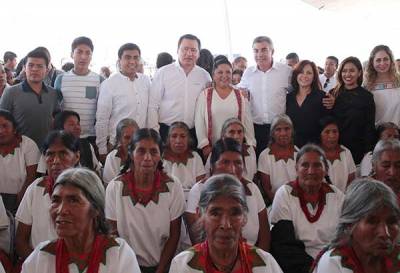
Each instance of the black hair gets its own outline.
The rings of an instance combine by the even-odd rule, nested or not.
[[[299,56],[296,54],[298,53],[292,52],[290,53],[286,56],[286,60],[290,59],[294,59],[299,60]]]
[[[91,50],[93,53],[94,47],[92,41],[90,38],[83,36],[81,36],[74,39],[71,45],[71,52],[73,52],[78,46],[84,44],[82,45],[87,45]]]
[[[70,62],[65,63],[62,67],[62,70],[65,72],[67,72],[73,69],[74,67],[74,63]]]
[[[243,75],[243,71],[238,69],[237,69],[233,71],[232,74],[233,75],[237,74],[240,75],[241,78]]]
[[[36,48],[27,54],[25,62],[25,65],[29,57],[30,58],[40,58],[45,60],[46,67],[46,69],[50,61],[49,58],[49,56],[46,52],[39,48]]]
[[[321,141],[320,136],[323,130],[329,125],[333,124],[337,126],[337,127],[339,131],[339,124],[335,117],[331,116],[328,115],[320,119],[318,124],[319,126],[319,139],[321,143]]]
[[[5,64],[8,60],[12,60],[18,56],[13,52],[11,51],[6,51],[4,54],[3,59]]]
[[[132,158],[132,154],[136,147],[136,144],[142,140],[146,139],[150,139],[154,141],[158,146],[159,147],[160,155],[162,154],[163,150],[163,145],[162,140],[158,132],[153,129],[146,128],[142,128],[138,130],[137,130],[131,140],[128,147],[128,158],[123,167],[120,173],[121,174],[126,173],[133,163]],[[160,160],[157,167],[160,171],[163,167],[162,166],[162,161]]]
[[[219,55],[215,57],[214,60],[213,72],[217,69],[219,65],[223,64],[227,64],[228,65],[232,68],[232,64],[231,64],[226,56],[222,55]]]
[[[129,50],[137,50],[139,52],[139,56],[141,55],[141,51],[138,45],[137,45],[133,43],[127,43],[123,45],[119,48],[118,53],[118,57],[120,60],[122,56],[124,52],[124,51]]]
[[[158,54],[156,64],[156,68],[158,69],[166,65],[170,64],[174,61],[172,55],[166,52],[163,52]]]
[[[194,35],[190,34],[184,34],[186,35],[182,35],[179,39],[178,44],[178,50],[180,46],[183,39],[194,40],[196,41],[198,45],[198,48],[200,51],[201,47],[201,42],[199,38]]]
[[[199,55],[199,57],[196,63],[196,64],[204,69],[211,75],[213,71],[214,62],[214,58],[211,52],[207,49],[201,49]]]
[[[235,139],[231,138],[227,137],[229,138],[222,138],[220,139],[213,145],[210,159],[210,163],[211,169],[214,169],[215,164],[219,159],[222,154],[227,151],[236,152],[243,156],[242,149],[242,145],[239,144]]]
[[[54,118],[53,129],[56,130],[64,130],[64,125],[67,119],[71,116],[75,116],[78,120],[80,123],[80,117],[78,113],[74,111],[66,110],[65,110],[56,114]]]
[[[60,140],[65,147],[75,153],[79,151],[80,151],[79,139],[78,139],[72,134],[68,132],[61,130],[50,131],[49,133],[46,137],[42,147],[42,154],[44,155],[51,145],[53,145],[56,141]]]
[[[15,130],[17,131],[18,125],[14,117],[11,112],[7,111],[9,110],[0,109],[0,117],[2,117],[11,122]]]
[[[339,61],[337,57],[333,56],[329,56],[325,59],[330,59],[334,61],[336,64],[337,67],[339,65]]]

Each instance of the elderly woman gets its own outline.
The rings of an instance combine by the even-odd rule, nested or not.
[[[46,163],[48,176],[42,177],[35,180],[28,188],[22,200],[17,212],[16,217],[18,224],[16,235],[16,249],[19,256],[24,259],[29,256],[35,247],[41,242],[56,238],[54,227],[51,222],[49,211],[44,209],[49,207],[51,202],[51,195],[54,183],[62,171],[77,165],[80,157],[79,148],[79,140],[70,133],[63,131],[53,131],[46,137],[43,147],[43,153]]]
[[[389,139],[385,140],[382,140],[378,142],[373,152],[372,157],[372,177],[378,180],[383,182],[391,188],[400,200],[400,141],[396,139]]]
[[[262,196],[256,184],[243,178],[243,165],[242,146],[232,138],[224,138],[216,142],[213,148],[211,156],[211,175],[225,173],[232,174],[241,181],[246,191],[246,198],[249,209],[247,217],[247,221],[243,228],[243,236],[249,244],[254,245],[268,251],[270,238],[267,212],[265,206]],[[197,243],[202,241],[197,230],[193,229],[194,224],[201,217],[198,213],[198,209],[201,191],[204,187],[204,181],[195,184],[190,191],[185,214],[185,219],[188,225],[192,243]]]
[[[182,185],[175,179],[170,177],[163,172],[161,159],[162,149],[162,141],[156,130],[144,128],[137,131],[131,141],[128,152],[128,159],[122,171],[122,175],[113,180],[108,184],[106,192],[106,216],[113,228],[114,233],[127,240],[130,246],[135,250],[140,267],[143,273],[152,272],[161,273],[167,270],[169,264],[175,253],[180,235],[181,217],[184,211],[185,203]]]
[[[365,178],[353,182],[349,188],[344,201],[335,236],[332,241],[327,250],[322,256],[314,269],[314,273],[333,273],[386,272],[399,272],[400,268],[399,257],[399,249],[397,242],[400,227],[399,223],[400,219],[400,212],[396,196],[391,189],[382,183],[375,180]]]
[[[344,196],[340,190],[324,181],[324,177],[328,174],[328,164],[324,153],[319,146],[311,144],[307,144],[297,153],[296,162],[297,179],[279,188],[275,195],[275,197],[270,214],[271,223],[277,226],[273,227],[277,229],[281,221],[285,221],[292,224],[294,232],[295,238],[303,243],[305,247],[305,252],[314,259],[327,243],[333,238],[335,229],[337,225],[340,212]],[[280,260],[275,256],[282,267],[290,260]],[[279,241],[271,245],[279,248]],[[290,234],[285,234],[285,236],[290,236]]]
[[[351,153],[349,149],[344,146],[339,144],[339,135],[340,137],[338,122],[331,116],[326,116],[325,118],[321,119],[319,123],[320,127],[320,147],[324,150],[326,157],[328,161],[329,170],[328,172],[330,181],[338,188],[344,193],[348,185],[353,181],[355,177],[356,167]]]
[[[221,138],[231,138],[235,139],[238,143],[242,145],[243,156],[244,160],[244,165],[243,176],[248,180],[252,181],[256,173],[257,169],[256,154],[253,146],[248,146],[245,138],[246,132],[245,128],[242,122],[237,118],[228,118],[224,123],[221,130]],[[209,156],[206,165],[206,170],[210,171],[210,160],[211,156]]]
[[[371,51],[365,76],[364,84],[367,89],[372,92],[376,106],[375,123],[392,122],[400,126],[400,75],[395,66],[395,60],[391,49],[385,45],[378,45]]]
[[[80,162],[80,166],[88,168],[99,173],[102,167],[96,156],[94,148],[86,138],[80,138],[81,133],[80,118],[79,114],[74,111],[66,110],[57,114],[54,119],[53,128],[55,130],[63,130],[70,133],[79,140]],[[38,173],[45,174],[47,170],[46,161],[43,155],[39,163],[37,171]]]
[[[373,144],[375,140],[375,127],[374,123],[375,111],[375,105],[373,95],[361,86],[363,78],[363,74],[362,65],[359,59],[355,57],[348,57],[341,62],[337,74],[337,82],[332,94],[336,97],[336,102],[333,110],[333,114],[338,122],[340,133],[340,143],[346,147],[351,151],[354,160],[356,164],[360,163],[364,155],[373,148]]]
[[[179,179],[185,192],[188,192],[193,185],[204,178],[206,174],[202,160],[198,153],[192,150],[192,140],[188,126],[183,122],[174,122],[170,126],[164,151],[162,156],[163,158],[163,166],[166,173],[171,176],[174,176]]]
[[[212,145],[220,138],[221,129],[224,123],[228,118],[235,117],[242,121],[246,130],[246,138],[250,146],[255,146],[254,131],[248,100],[242,95],[240,91],[232,87],[232,65],[225,56],[216,56],[212,75],[213,77],[214,86],[206,89],[199,95],[196,105],[195,122],[196,131],[198,142],[198,148],[202,149],[204,158],[207,158],[212,149]]]
[[[376,130],[377,132],[378,140],[395,139],[399,139],[400,141],[400,129],[397,125],[392,122],[385,122],[383,123],[378,125]],[[372,157],[372,151],[371,151],[366,154],[365,154],[363,159],[361,163],[360,172],[361,170],[361,176],[369,176],[371,173],[372,169],[372,165],[371,161]]]
[[[271,203],[273,201],[275,193],[279,187],[291,181],[294,181],[296,177],[295,160],[298,150],[294,143],[294,131],[291,119],[286,114],[282,114],[275,117],[271,123],[270,138],[269,146],[260,154],[258,164],[258,171],[260,175],[262,188]]]
[[[55,181],[51,198],[50,214],[57,234],[57,239],[53,241],[47,241],[40,244],[23,264],[22,273],[76,273],[80,272],[95,273],[140,273],[135,253],[123,239],[111,237],[108,233],[108,228],[104,213],[105,195],[103,184],[96,174],[88,169],[77,168],[64,171]]]
[[[198,204],[201,216],[198,221],[199,228],[205,231],[206,238],[204,242],[200,243],[176,256],[171,264],[170,273],[219,272],[247,272],[262,273],[282,272],[278,265],[271,255],[261,249],[247,244],[241,237],[243,227],[246,225],[248,210],[247,195],[242,183],[236,178],[230,175],[223,174],[210,177],[204,185]]]
[[[17,123],[11,113],[5,110],[0,110],[0,172],[1,176],[0,181],[0,190],[6,209],[15,214],[19,203],[23,196],[27,188],[35,179],[36,170],[40,155],[39,149],[34,141],[27,137],[19,134],[17,131]]]
[[[128,158],[128,146],[134,134],[139,128],[139,127],[135,120],[129,118],[125,118],[118,122],[116,129],[116,144],[114,148],[107,156],[105,162],[103,173],[103,182],[108,183],[120,174],[121,169]]]

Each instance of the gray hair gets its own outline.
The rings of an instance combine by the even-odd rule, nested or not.
[[[277,126],[281,124],[285,124],[289,126],[291,129],[291,141],[293,145],[294,139],[294,129],[293,124],[289,116],[285,114],[281,114],[274,117],[271,123],[270,136],[270,144],[274,143],[275,141],[275,139],[273,137],[274,132]]]
[[[373,151],[372,156],[371,162],[372,162],[373,169],[375,168],[382,154],[386,151],[393,151],[399,153],[400,153],[400,141],[396,139],[389,139],[385,140],[380,140],[376,145]]]
[[[380,208],[385,207],[389,208],[395,215],[398,222],[400,219],[400,211],[397,198],[393,191],[388,186],[381,182],[370,178],[361,178],[352,182],[346,193],[334,239],[332,241],[330,247],[337,247],[350,242],[351,235],[356,224],[364,218],[380,209]]]
[[[54,185],[54,190],[57,186],[61,186],[70,185],[79,188],[83,192],[85,196],[91,204],[94,210],[98,211],[98,215],[95,221],[96,226],[95,227],[96,231],[105,234],[109,233],[109,228],[107,224],[104,211],[105,207],[105,190],[101,180],[96,173],[86,168],[72,168],[64,171],[59,175]]]
[[[246,194],[243,186],[241,182],[235,177],[231,175],[227,174],[218,174],[220,175],[215,175],[208,178],[201,193],[199,202],[199,206],[201,214],[205,213],[206,209],[211,202],[217,198],[222,196],[232,198],[238,201],[244,209],[247,214],[248,208],[246,198]]]
[[[136,121],[132,119],[128,118],[124,118],[118,122],[116,129],[116,141],[115,146],[116,146],[120,143],[122,135],[122,132],[125,128],[130,127],[134,127],[137,131],[139,128],[139,127]]]
[[[256,37],[253,41],[253,44],[252,44],[254,47],[254,44],[259,43],[265,42],[269,44],[273,50],[274,48],[273,43],[271,38],[270,38],[266,36],[260,36]]]
[[[223,124],[221,131],[221,136],[219,137],[223,138],[224,137],[229,126],[233,124],[237,124],[241,126],[243,130],[243,134],[244,132],[245,134],[246,130],[243,124],[238,118],[232,117],[233,118],[228,118]]]

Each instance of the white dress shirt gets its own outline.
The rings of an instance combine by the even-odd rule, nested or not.
[[[133,81],[119,72],[114,74],[100,85],[100,91],[97,108],[96,117],[96,142],[99,148],[100,154],[105,154],[107,151],[107,137],[110,136],[110,143],[114,144],[115,142],[116,128],[119,121],[125,118],[130,118],[135,120],[138,124],[140,128],[147,126],[147,115],[148,101],[150,86],[150,80],[148,76],[138,73],[136,78]]]
[[[320,74],[319,77],[320,82],[322,87],[325,92],[328,92],[335,87],[336,83],[336,74],[329,78],[328,82],[325,81],[327,81],[327,78],[325,74]],[[325,84],[326,83],[326,86]]]
[[[273,62],[272,67],[264,73],[255,66],[247,68],[244,73],[238,86],[241,88],[245,88],[249,90],[251,99],[250,98],[253,122],[257,124],[270,124],[275,116],[281,114],[285,113],[286,107],[286,95],[289,87],[292,70],[288,65],[277,62]]]
[[[207,71],[198,66],[194,66],[187,76],[178,61],[165,66],[158,70],[155,75],[151,87],[149,100],[148,119],[148,127],[150,128],[159,129],[159,123],[163,123],[170,125],[176,121],[182,121],[186,123],[190,129],[194,127],[194,120],[196,99],[202,90],[206,87],[207,83],[211,82],[211,78]]]

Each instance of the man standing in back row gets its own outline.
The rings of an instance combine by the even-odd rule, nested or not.
[[[286,96],[290,81],[292,70],[288,65],[273,61],[274,48],[271,38],[264,36],[259,36],[254,39],[253,44],[253,51],[255,60],[257,65],[247,68],[244,73],[239,84],[239,88],[244,88],[248,90],[250,94],[251,111],[254,124],[255,136],[257,144],[256,149],[257,157],[267,146],[269,140],[271,121],[277,115],[285,113],[286,101]]]
[[[148,117],[148,127],[158,130],[165,143],[169,127],[174,121],[182,121],[186,123],[190,129],[191,136],[195,141],[196,137],[194,123],[194,118],[196,99],[201,92],[211,80],[210,76],[207,71],[196,65],[201,45],[200,40],[195,36],[191,34],[187,34],[180,37],[178,44],[178,61],[160,68],[155,75],[150,91]],[[193,147],[197,147],[196,140]]]

